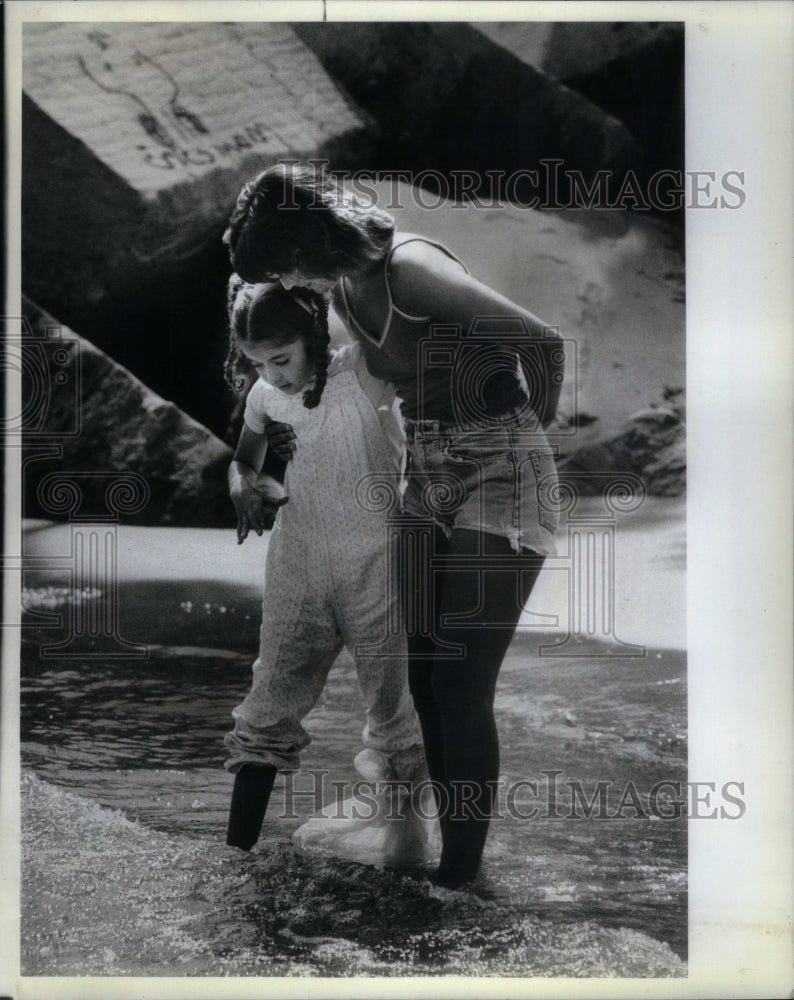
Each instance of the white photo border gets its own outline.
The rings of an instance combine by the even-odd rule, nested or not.
[[[738,822],[689,821],[689,972],[683,980],[515,979],[267,979],[268,996],[368,997],[375,988],[382,997],[769,997],[788,996],[792,988],[792,639],[792,315],[792,40],[794,7],[785,3],[619,3],[389,3],[287,0],[283,2],[47,2],[34,4],[13,0],[5,4],[7,162],[7,315],[17,314],[20,294],[19,244],[21,23],[32,20],[126,21],[169,20],[513,20],[564,21],[611,20],[683,21],[686,25],[686,170],[744,172],[746,200],[740,209],[687,209],[688,591],[689,779],[744,782],[746,815]],[[18,630],[6,630],[3,651],[0,803],[3,865],[0,887],[0,994],[16,998],[172,998],[261,997],[265,983],[259,979],[20,978],[19,971],[19,693]],[[6,476],[4,551],[13,553],[20,515],[14,479]],[[6,622],[18,603],[5,587]],[[19,388],[9,383],[6,404],[12,408]]]

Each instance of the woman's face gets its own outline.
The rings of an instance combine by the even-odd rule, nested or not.
[[[303,339],[300,338],[283,346],[277,347],[267,342],[252,343],[248,342],[239,342],[239,349],[251,362],[260,376],[271,385],[288,395],[295,395],[304,389],[314,375],[314,367],[307,354]]]

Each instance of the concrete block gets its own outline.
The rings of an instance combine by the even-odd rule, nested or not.
[[[315,56],[285,24],[161,23],[78,23],[27,23],[23,36],[23,279],[26,293],[74,323],[80,307],[98,301],[115,287],[190,252],[222,226],[243,181],[280,158],[308,158],[355,141],[364,121],[326,74]]]

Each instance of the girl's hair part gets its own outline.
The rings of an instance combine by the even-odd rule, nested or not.
[[[286,165],[279,163],[265,170],[242,188],[223,238],[227,245],[234,270],[246,280],[261,281],[297,270],[306,274],[336,281],[343,275],[384,257],[392,242],[395,226],[392,216],[373,205],[362,204],[332,180],[325,171],[314,167]]]
[[[285,289],[279,284],[250,284],[234,272],[229,279],[227,287],[227,309],[229,321],[228,351],[224,364],[224,375],[227,382],[238,395],[246,394],[258,376],[255,367],[240,348],[241,343],[271,343],[281,347],[302,338],[309,359],[314,362],[314,375],[311,386],[305,390],[302,397],[304,406],[311,409],[318,405],[327,381],[330,338],[328,324],[328,303],[325,297],[304,288]]]

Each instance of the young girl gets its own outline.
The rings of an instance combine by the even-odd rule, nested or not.
[[[553,543],[558,516],[554,503],[555,465],[543,430],[554,418],[564,366],[560,339],[533,314],[476,280],[447,248],[418,236],[396,233],[393,218],[373,205],[361,205],[316,170],[275,165],[243,188],[224,238],[236,270],[250,280],[280,280],[285,289],[298,285],[321,291],[333,288],[335,308],[361,344],[370,372],[395,384],[405,424],[408,458],[404,512],[416,518],[416,528],[407,527],[403,550],[418,557],[402,564],[408,606],[409,684],[421,722],[428,767],[438,797],[443,847],[436,883],[453,888],[473,879],[480,865],[499,773],[499,750],[493,707],[497,675],[520,614]],[[426,614],[430,627],[416,627]]]
[[[330,353],[326,301],[314,292],[246,284],[234,274],[229,283],[230,346],[226,375],[234,384],[252,367],[260,377],[247,395],[245,421],[229,474],[230,491],[238,516],[238,541],[242,543],[251,528],[261,534],[267,516],[279,507],[267,554],[260,646],[251,693],[234,711],[235,727],[224,740],[231,754],[225,766],[236,774],[226,842],[248,851],[258,839],[276,773],[280,769],[295,770],[300,751],[310,742],[301,722],[319,699],[331,666],[344,643],[353,654],[367,713],[363,737],[369,769],[376,760],[382,777],[408,779],[421,777],[424,764],[420,731],[407,687],[405,639],[393,627],[395,596],[389,592],[385,514],[366,509],[357,501],[357,485],[373,473],[391,480],[398,475],[403,435],[393,412],[394,392],[368,373],[358,344]],[[286,497],[261,492],[256,486],[267,446],[266,428],[272,421],[292,424],[298,441],[285,478]]]

